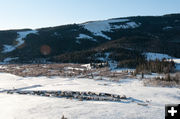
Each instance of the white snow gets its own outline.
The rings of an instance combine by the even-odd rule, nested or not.
[[[89,36],[84,34],[79,34],[79,38],[78,36],[77,39],[91,39],[93,38]]]
[[[2,61],[5,63],[7,63],[13,60],[15,60],[19,58],[17,57],[13,58],[9,57],[7,58],[6,58]]]
[[[180,64],[180,58],[173,58],[173,61],[178,64]]]
[[[77,39],[87,39],[92,41],[97,42],[97,40],[92,38],[92,37],[89,36],[85,34],[79,34],[79,36],[75,38]],[[78,41],[79,41],[80,40],[78,40]]]
[[[2,63],[1,61],[0,64],[8,64],[10,61],[19,59],[19,57],[13,57],[15,58],[8,57],[4,59]],[[4,67],[5,66],[0,66],[0,68]]]
[[[121,95],[125,95],[132,98],[135,102],[118,102],[86,101],[82,101],[59,98],[45,97],[26,95],[20,95],[16,94],[10,95],[11,94],[0,93],[0,118],[3,119],[30,119],[34,118],[43,119],[60,119],[63,115],[69,119],[88,119],[92,118],[105,119],[118,119],[116,118],[125,119],[163,119],[165,115],[164,108],[165,104],[180,103],[180,89],[176,88],[154,87],[144,87],[142,81],[135,79],[123,79],[119,82],[115,82],[95,80],[90,79],[66,78],[54,77],[50,78],[44,77],[27,77],[25,78],[5,73],[0,73],[0,90],[2,91],[5,89],[15,89],[13,88],[24,90],[63,90],[80,91],[84,91],[103,92],[117,94]],[[137,105],[138,101],[143,101],[149,105],[147,106]],[[107,84],[109,85],[102,85]]]
[[[38,32],[34,30],[30,31],[28,31],[18,32],[19,38],[16,39],[17,42],[18,40],[18,44],[15,46],[18,47],[20,46],[25,43],[24,42],[23,38],[27,38],[25,37],[29,34],[36,34]]]
[[[107,61],[109,65],[109,69],[111,70],[115,70],[117,68],[118,62],[109,58],[109,56],[111,53],[110,52],[106,52],[105,54],[104,52],[105,57],[97,57],[97,59],[103,61]]]
[[[77,70],[84,71],[86,69],[84,68],[78,68],[68,67],[63,68],[66,70]]]
[[[84,64],[80,66],[85,67],[86,67],[86,69],[90,70],[91,69],[91,65],[89,64]]]
[[[2,53],[5,53],[10,52],[16,49],[14,46],[10,45],[4,45],[4,47]]]
[[[127,71],[130,72],[134,72],[135,70],[136,69],[124,68],[117,68],[119,69],[114,69],[110,71],[113,72],[123,72]]]
[[[83,24],[85,29],[86,29],[91,32],[96,36],[100,36],[105,38],[109,40],[110,40],[112,39],[103,33],[104,32],[112,32],[112,29],[124,29],[135,28],[140,26],[140,23],[136,24],[138,23],[133,22],[129,22],[128,23],[129,19],[116,19],[112,20],[98,21],[90,22]],[[119,23],[122,22],[128,22],[122,25],[114,25],[111,23]]]
[[[109,69],[111,70],[115,70],[117,68],[118,62],[109,58],[109,56],[111,53],[110,52],[106,52],[105,54],[104,52],[105,57],[98,57],[95,59],[103,61],[107,61],[109,65]],[[99,54],[100,53],[95,54],[98,56]]]
[[[112,27],[113,28],[110,23],[111,23],[126,22],[130,20],[127,19],[116,19],[112,20],[98,21],[90,22],[83,24],[85,29],[86,29],[91,32],[96,36],[100,36],[105,38],[109,40],[111,40],[111,38],[105,35],[103,32],[111,32]]]
[[[153,53],[149,52],[147,53],[145,53],[145,54],[147,58],[147,60],[157,60],[155,59],[161,60],[165,58],[166,59],[170,59],[174,58],[166,54],[157,53]]]
[[[24,44],[24,40],[22,39],[26,38],[27,35],[32,33],[35,34],[38,32],[36,30],[32,30],[30,31],[25,31],[17,32],[18,36],[18,38],[16,40],[17,44],[15,45],[4,45],[4,47],[2,53],[8,53],[13,51],[17,48],[23,44]]]
[[[141,24],[142,23],[138,23],[138,24],[134,22],[130,22],[126,23],[127,25],[128,26],[130,27],[128,28],[135,28],[140,26]]]
[[[138,24],[134,22],[127,22],[126,24],[122,25],[114,25],[114,28],[117,29],[123,29],[136,28],[140,26],[140,23]]]

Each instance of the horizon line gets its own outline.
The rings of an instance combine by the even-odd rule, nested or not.
[[[24,27],[20,28],[9,28],[5,29],[7,28],[3,29],[0,29],[0,31],[11,31],[26,30],[36,30],[46,28],[50,28],[62,26],[67,25],[78,24],[82,24],[90,22],[101,21],[113,19],[120,19],[134,17],[157,17],[169,15],[173,15],[180,14],[179,12],[175,13],[170,13],[158,15],[133,15],[120,17],[116,17],[103,19],[99,19],[86,21],[82,22],[74,23],[68,23],[56,25],[48,26],[35,27],[37,28],[33,27],[35,28],[31,27],[33,28]]]

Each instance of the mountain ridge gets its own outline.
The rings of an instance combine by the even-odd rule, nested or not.
[[[117,18],[110,19],[106,20],[90,21],[79,24],[71,24],[53,27],[49,27],[36,29],[33,31],[37,31],[36,35],[32,33],[27,35],[21,39],[24,43],[11,52],[3,53],[5,46],[16,46],[18,43],[17,39],[22,36],[19,36],[18,32],[29,31],[33,29],[26,29],[10,30],[0,31],[0,62],[2,62],[7,58],[14,58],[18,57],[18,59],[10,61],[10,63],[17,63],[38,62],[42,62],[38,59],[44,59],[53,62],[61,62],[55,58],[61,55],[76,52],[85,52],[94,49],[103,49],[102,46],[106,47],[106,45],[113,45],[115,41],[119,46],[115,45],[112,49],[116,49],[121,48],[134,50],[140,52],[152,52],[165,53],[175,57],[180,57],[180,20],[180,14],[169,14],[161,16],[137,16]]]

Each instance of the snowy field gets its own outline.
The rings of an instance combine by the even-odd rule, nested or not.
[[[180,89],[176,88],[151,87],[147,87],[143,86],[143,81],[136,79],[123,79],[118,82],[113,82],[100,80],[86,79],[71,78],[53,77],[27,77],[25,78],[5,73],[0,73],[0,119],[61,119],[62,115],[63,115],[69,119],[164,119],[165,112],[164,107],[165,104],[180,103]],[[2,92],[7,89],[30,90],[56,90],[79,91],[85,91],[102,92],[122,95],[126,95],[127,97],[131,97],[134,101],[126,102],[117,102],[95,101],[81,101],[72,99],[72,100],[63,98],[45,97],[28,95],[8,94]],[[137,105],[140,101],[149,105],[147,106]]]

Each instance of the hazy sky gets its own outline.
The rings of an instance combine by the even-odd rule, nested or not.
[[[51,26],[55,26],[64,24],[77,23],[94,20],[101,20],[111,18],[130,16],[145,15],[161,15],[171,13],[180,13],[180,0],[0,0],[0,30],[5,29],[28,28],[35,28]]]

